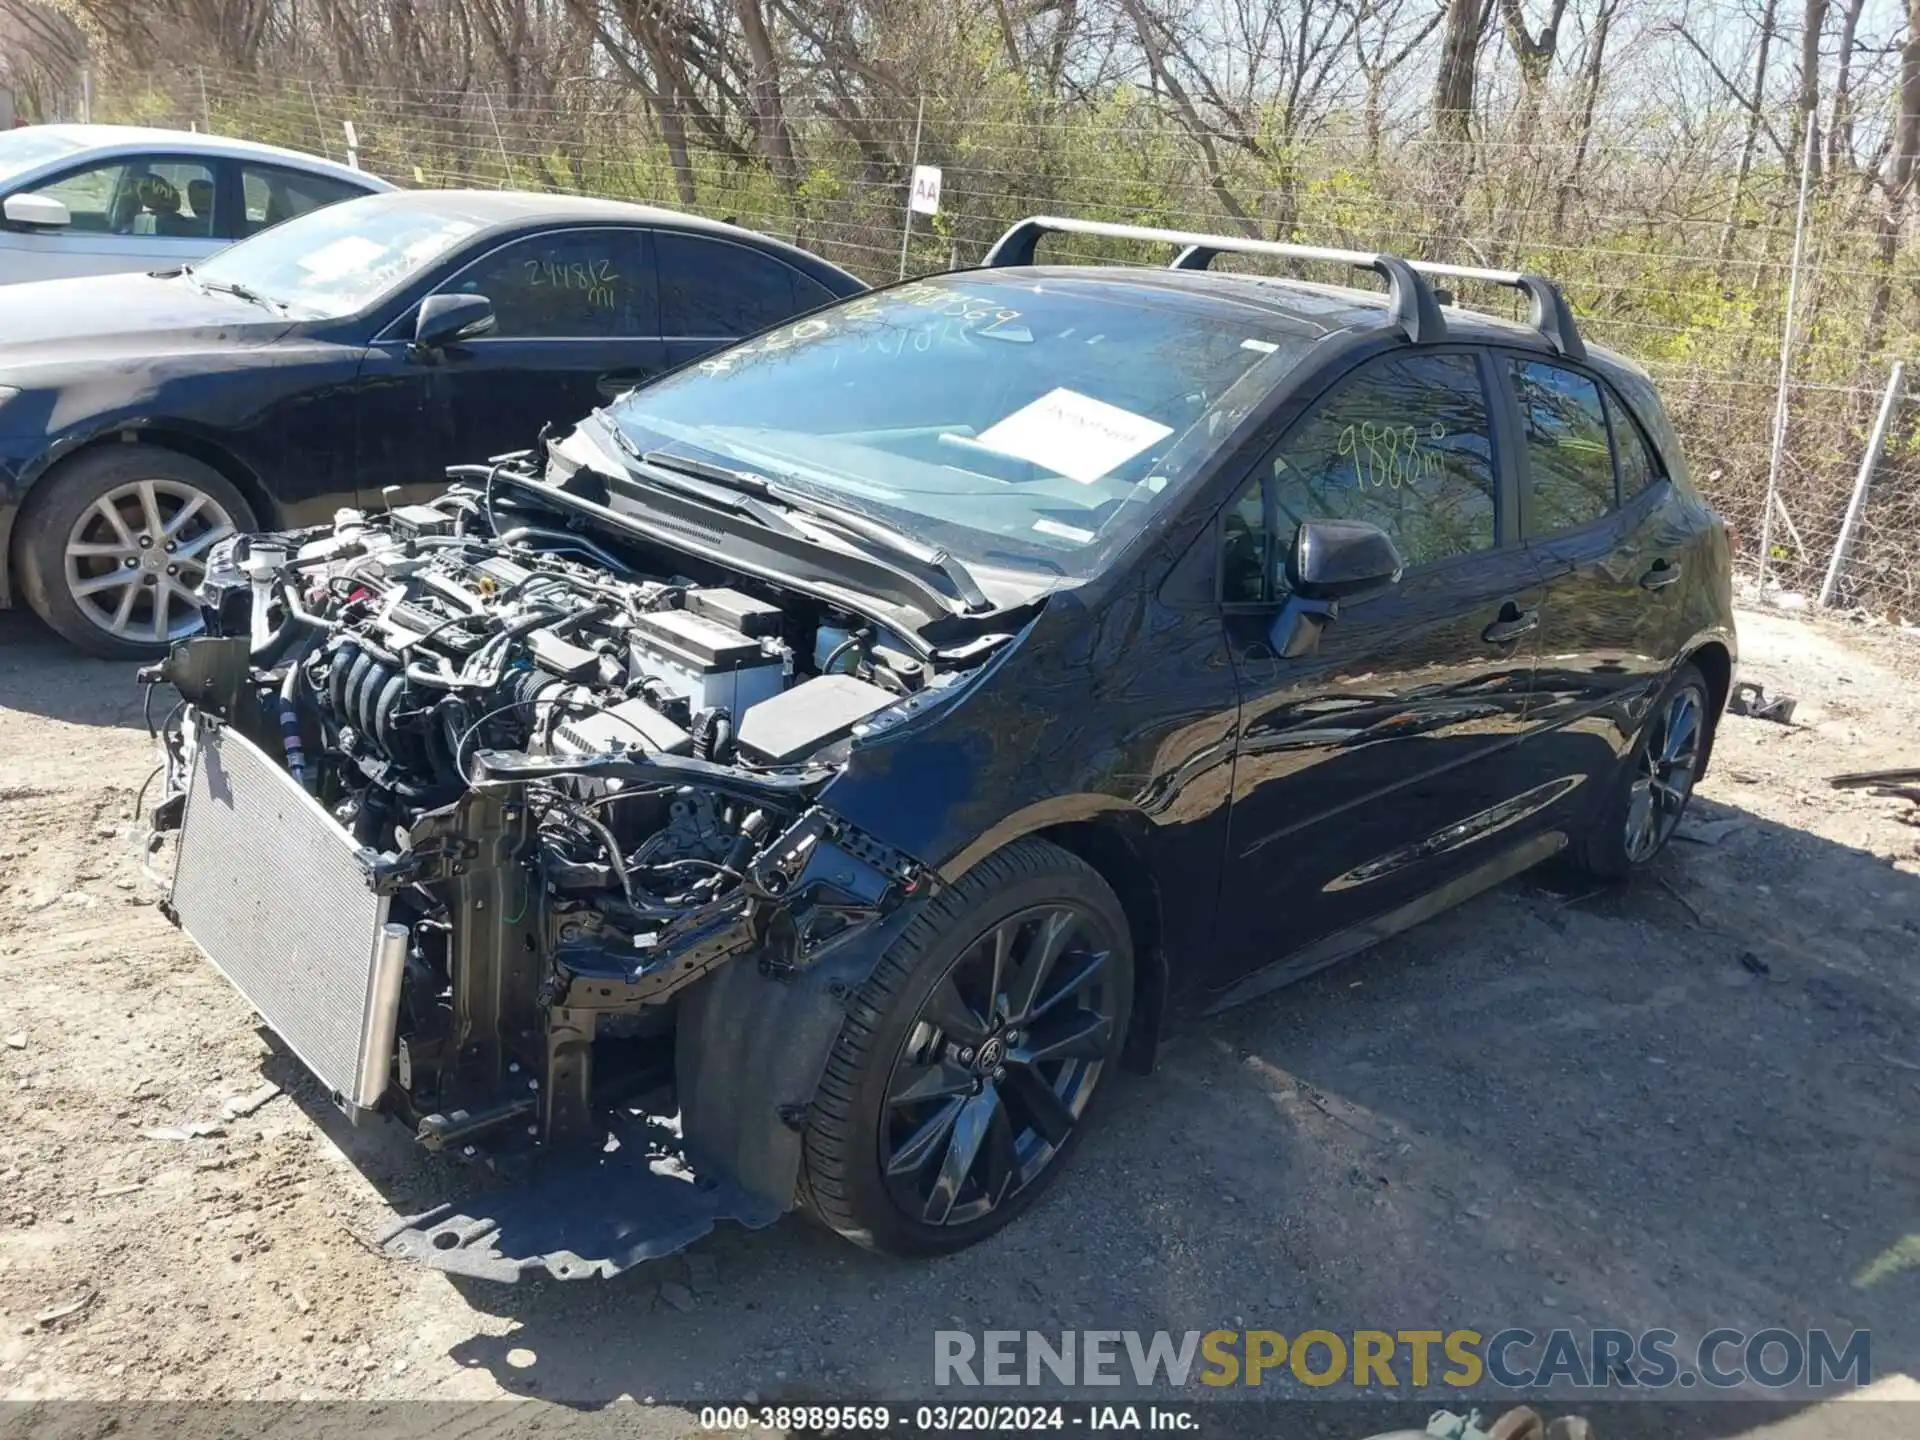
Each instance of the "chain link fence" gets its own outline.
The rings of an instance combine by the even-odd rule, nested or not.
[[[1007,225],[1029,213],[1059,213],[1184,229],[1231,232],[1550,274],[1563,285],[1588,337],[1638,360],[1659,382],[1684,441],[1695,481],[1736,527],[1744,569],[1758,571],[1760,535],[1769,534],[1768,580],[1811,597],[1820,590],[1892,361],[1913,356],[1920,331],[1920,203],[1893,213],[1872,175],[1826,169],[1812,182],[1802,216],[1798,161],[1763,143],[1743,168],[1739,125],[1699,133],[1653,113],[1606,117],[1539,115],[1451,141],[1377,121],[1245,135],[1195,127],[1193,115],[1137,91],[1063,104],[1004,94],[902,96],[891,107],[853,106],[834,96],[784,97],[779,123],[791,161],[767,163],[763,128],[690,104],[675,110],[612,78],[582,77],[534,96],[482,88],[440,90],[205,71],[117,85],[104,102],[115,118],[179,124],[349,159],[400,184],[583,192],[694,209],[800,243],[877,284],[898,276],[913,160],[943,169],[939,215],[916,216],[903,253],[908,274],[975,264]],[[1920,623],[1920,411],[1910,385],[1899,401],[1834,594],[1839,606]],[[1802,253],[1772,524],[1764,522],[1795,235]],[[1163,264],[1166,257],[1107,241],[1058,242],[1053,254]],[[1513,314],[1512,294],[1466,288],[1462,302]]]

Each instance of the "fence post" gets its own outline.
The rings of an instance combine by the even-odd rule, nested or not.
[[[312,78],[310,76],[307,81],[316,127],[316,136],[322,155],[326,158],[331,159],[330,146],[327,141],[325,125],[317,99],[317,95]]]
[[[202,107],[202,126],[203,132],[210,134],[212,130],[210,116],[210,111],[203,67],[198,67],[196,71],[199,91]]]
[[[898,279],[905,280],[908,257],[908,248],[912,225],[914,181],[913,177],[918,168],[921,143],[922,124],[924,117],[924,93],[920,96],[918,105],[903,220],[903,229]]]
[[[510,188],[514,182],[513,169],[495,111],[490,92],[483,91],[490,122],[496,137],[496,142],[503,164],[504,178],[502,188]]]
[[[1763,599],[1771,546],[1773,513],[1788,421],[1788,403],[1792,350],[1797,313],[1797,300],[1804,249],[1806,211],[1816,128],[1816,115],[1810,111],[1808,116],[1800,176],[1794,243],[1791,263],[1776,401],[1773,422],[1765,503],[1763,507],[1757,588]]]
[[[1825,608],[1831,604],[1842,568],[1846,559],[1884,443],[1885,435],[1902,394],[1904,378],[1904,361],[1896,361],[1894,365],[1858,471],[1849,503],[1842,522],[1828,569],[1818,597],[1818,607]]]

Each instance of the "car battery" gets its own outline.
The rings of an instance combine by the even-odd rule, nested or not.
[[[752,638],[709,617],[682,609],[645,612],[634,619],[630,634],[632,668],[687,699],[693,710],[726,708],[737,720],[747,709],[782,692],[786,671],[786,657],[778,641]]]

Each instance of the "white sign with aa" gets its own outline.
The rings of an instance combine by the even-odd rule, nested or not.
[[[938,214],[942,179],[942,172],[938,167],[926,166],[914,166],[909,205],[910,211],[927,215]]]

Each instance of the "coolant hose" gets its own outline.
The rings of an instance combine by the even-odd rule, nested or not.
[[[308,643],[298,649],[289,659],[287,671],[279,689],[279,722],[284,753],[289,773],[303,789],[310,789],[305,749],[300,727],[299,710],[300,689],[304,678],[303,664],[318,640],[310,638]]]

